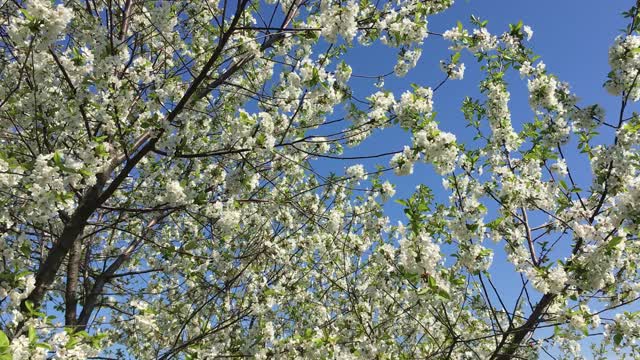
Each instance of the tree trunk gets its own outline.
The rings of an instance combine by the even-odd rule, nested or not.
[[[76,317],[78,297],[77,294],[81,253],[81,241],[75,241],[69,253],[67,268],[67,279],[65,293],[65,322],[66,326],[74,327],[76,323]]]

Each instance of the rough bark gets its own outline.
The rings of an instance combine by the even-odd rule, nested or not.
[[[81,256],[81,241],[75,241],[69,253],[67,264],[67,276],[65,294],[65,325],[71,327],[75,326],[77,313],[78,293],[78,288],[79,272]]]
[[[504,334],[502,340],[491,357],[491,359],[504,360],[513,359],[517,351],[522,345],[522,343],[526,337],[535,331],[547,309],[556,296],[555,294],[545,294],[540,300],[527,320],[523,325]]]

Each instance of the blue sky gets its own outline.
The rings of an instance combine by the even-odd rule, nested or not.
[[[468,28],[472,28],[468,20],[472,14],[489,21],[488,28],[491,33],[499,35],[508,29],[508,24],[520,21],[532,27],[534,34],[529,44],[547,66],[547,70],[569,84],[572,92],[580,98],[580,105],[600,104],[605,108],[608,120],[617,115],[620,100],[607,94],[602,85],[609,70],[607,52],[613,40],[628,23],[620,14],[633,5],[633,1],[559,0],[518,1],[514,0],[458,0],[451,9],[429,19],[429,30],[439,33],[451,28],[460,20]],[[464,97],[468,95],[482,99],[477,88],[482,74],[478,63],[467,53],[463,53],[462,59],[467,68],[464,80],[447,82],[435,95],[434,105],[441,128],[455,134],[460,142],[470,142],[473,136],[471,130],[466,128],[460,106]],[[393,91],[397,98],[413,84],[435,87],[445,76],[439,69],[439,61],[448,57],[448,43],[439,37],[431,36],[425,42],[421,59],[417,66],[403,78],[386,78],[385,89]],[[346,59],[352,67],[354,75],[378,75],[392,70],[395,63],[395,53],[383,45],[378,44],[365,48],[356,48]],[[411,196],[417,184],[426,184],[432,188],[438,200],[445,201],[449,194],[442,188],[441,179],[429,165],[416,165],[413,176],[396,177],[388,173],[385,177],[397,185],[396,199]],[[384,129],[365,141],[361,146],[347,151],[344,155],[364,155],[400,149],[410,142],[409,134],[399,129]],[[497,249],[493,267],[489,269],[498,287],[506,290],[506,301],[509,307],[514,303],[520,288],[520,281],[513,272],[513,266],[505,262],[501,244],[494,246],[489,241],[484,244]],[[526,81],[513,72],[507,78],[511,95],[510,105],[514,128],[520,130],[523,123],[531,121],[533,114],[529,107]],[[582,188],[588,189],[591,178],[587,160],[576,153],[568,155],[570,166]],[[365,162],[359,161],[321,160],[317,169],[341,173],[344,168],[354,163],[364,163],[371,172],[376,164],[388,165],[388,157]],[[352,78],[351,83],[357,96],[363,97],[376,91],[373,80]],[[385,209],[393,223],[405,219],[400,205],[390,202]],[[568,257],[571,245],[568,237],[557,249]],[[603,141],[610,144],[612,137],[606,136]]]
[[[609,70],[607,58],[608,48],[627,22],[619,14],[631,5],[630,1],[611,1],[543,0],[534,2],[507,0],[462,0],[443,13],[430,18],[428,30],[441,33],[455,25],[459,19],[469,28],[468,18],[473,14],[489,21],[489,31],[498,35],[508,29],[508,24],[522,21],[533,28],[534,34],[529,44],[547,66],[547,70],[570,84],[572,92],[580,98],[580,105],[601,104],[609,114],[615,114],[619,108],[619,99],[608,95],[602,86]],[[460,108],[463,97],[468,96],[484,99],[479,93],[478,85],[482,77],[478,62],[467,52],[463,52],[462,60],[467,68],[464,80],[449,81],[434,95],[434,107],[438,114],[436,118],[442,129],[456,134],[460,142],[470,143],[474,133],[465,127],[465,121]],[[414,83],[423,86],[436,86],[444,77],[438,66],[440,60],[448,56],[448,42],[436,36],[431,36],[425,42],[422,56],[417,66],[403,78],[389,77],[385,82],[385,89],[392,90],[397,98]],[[369,75],[385,73],[395,65],[395,54],[383,45],[375,45],[364,49],[356,49],[348,58],[354,74]],[[444,200],[449,195],[442,190],[441,179],[428,165],[417,164],[413,176],[396,177],[391,174],[386,175],[397,185],[396,199],[409,196],[418,184],[425,183],[432,187],[439,199]],[[363,155],[392,150],[401,149],[403,145],[410,144],[409,133],[393,128],[380,131],[358,147],[347,151],[346,155]],[[525,81],[512,71],[507,77],[511,97],[510,104],[514,128],[520,131],[523,123],[531,121],[534,115],[528,104],[528,94]],[[355,78],[350,81],[357,95],[374,93],[373,81]],[[574,170],[582,181],[583,188],[588,188],[590,174],[585,157],[573,158],[580,164]],[[388,214],[394,221],[403,218],[400,205],[390,204],[387,208]],[[352,163],[363,161],[335,161],[325,165],[330,169],[338,172]],[[377,163],[388,164],[388,158],[364,162],[370,166]]]
[[[441,33],[455,26],[459,19],[468,28],[473,28],[468,20],[472,14],[489,21],[488,28],[491,33],[499,35],[508,29],[508,24],[522,21],[533,28],[534,34],[529,44],[547,66],[547,70],[569,84],[572,92],[580,98],[579,105],[599,104],[605,108],[607,115],[616,114],[619,108],[619,99],[608,95],[603,86],[609,68],[607,59],[609,46],[627,23],[620,14],[632,5],[631,1],[614,1],[542,0],[538,1],[492,0],[458,0],[450,9],[429,19],[428,30]],[[460,108],[465,95],[484,100],[478,89],[482,75],[479,64],[468,52],[463,51],[462,59],[467,69],[463,80],[449,81],[434,95],[434,107],[440,128],[455,134],[460,142],[470,144],[475,133],[467,127]],[[384,89],[392,91],[397,100],[404,91],[411,90],[411,84],[435,87],[445,76],[439,68],[439,61],[449,57],[448,42],[437,36],[431,36],[425,40],[422,56],[417,66],[401,79],[394,76],[385,78]],[[377,75],[390,72],[396,61],[396,52],[378,43],[368,47],[357,46],[344,58],[353,68],[353,76],[350,82],[356,96],[361,99],[377,91],[374,85],[375,80],[359,78],[355,75]],[[390,173],[384,175],[397,186],[396,198],[405,198],[411,195],[418,184],[427,184],[433,189],[438,200],[445,201],[448,195],[441,186],[442,177],[436,174],[430,166],[418,162],[412,176],[397,177]],[[378,131],[356,148],[346,149],[345,156],[368,155],[401,149],[410,143],[410,134],[398,128],[389,128]],[[517,73],[512,71],[506,75],[511,95],[510,106],[514,128],[519,131],[524,123],[533,120],[533,113],[529,106],[526,80],[521,80]],[[376,164],[388,165],[389,157],[365,161],[325,160],[316,161],[314,165],[323,175],[332,172],[341,173],[351,164],[362,163],[372,172]],[[569,161],[574,160],[572,169],[584,189],[588,188],[591,177],[586,159],[568,153]],[[400,204],[389,203],[387,213],[394,222],[404,218]],[[328,119],[339,118],[344,113],[337,108],[335,114]],[[612,138],[608,136],[602,139],[609,144]],[[566,150],[576,147],[569,145]]]
[[[460,20],[469,28],[468,19],[473,14],[489,21],[488,27],[491,32],[498,35],[508,29],[508,24],[522,21],[533,28],[534,32],[530,45],[546,64],[549,71],[570,84],[572,91],[580,97],[582,105],[599,103],[612,113],[616,111],[618,100],[608,95],[602,86],[608,73],[607,52],[612,41],[627,22],[619,15],[631,5],[630,1],[611,1],[543,0],[539,1],[491,0],[459,0],[448,10],[429,19],[429,30],[440,33],[455,26],[456,21]],[[434,102],[441,128],[454,134],[463,142],[471,140],[473,133],[467,129],[460,108],[463,98],[468,95],[479,98],[478,86],[481,76],[478,63],[467,53],[463,52],[462,59],[468,67],[463,81],[448,81],[436,94]],[[385,89],[392,90],[397,98],[414,83],[423,86],[436,86],[444,77],[438,66],[440,60],[448,56],[447,48],[448,43],[439,37],[431,36],[425,42],[422,56],[417,66],[402,78],[389,77],[385,81]],[[385,73],[392,69],[395,62],[395,53],[383,45],[377,44],[367,48],[356,48],[346,59],[352,67],[354,75],[375,75]],[[347,152],[348,155],[362,155],[394,149],[401,149],[403,144],[409,144],[409,135],[398,129],[385,129],[367,140],[360,146]],[[514,72],[509,75],[511,99],[510,104],[514,126],[518,131],[522,123],[532,120],[532,112],[529,107],[525,80],[521,80]],[[398,186],[397,197],[409,196],[417,184],[426,182],[433,185],[435,190],[440,190],[440,179],[428,165],[417,166],[413,176],[399,178],[391,177]],[[376,91],[373,80],[352,78],[351,83],[357,95],[363,97]],[[326,165],[328,169],[338,172],[351,163],[336,161]],[[366,164],[387,163],[388,159],[380,159]]]

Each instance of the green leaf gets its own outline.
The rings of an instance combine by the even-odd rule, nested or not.
[[[53,159],[55,165],[61,168],[63,167],[63,163],[62,156],[59,152],[56,151],[54,154]]]
[[[437,284],[435,277],[434,277],[430,275],[428,277],[428,281],[429,287],[433,288],[431,289],[436,289],[438,287]]]
[[[93,176],[93,173],[89,170],[85,168],[81,168],[83,169],[79,169],[78,172],[80,174],[84,177],[89,177]]]
[[[623,237],[617,236],[615,237],[613,237],[612,240],[609,241],[606,246],[607,249],[614,249],[617,245],[621,243],[623,239]]]
[[[31,252],[30,244],[25,242],[20,246],[20,250],[24,256],[29,257]]]
[[[559,180],[559,183],[562,188],[566,190],[568,190],[568,186],[564,180]]]
[[[31,313],[34,311],[34,307],[32,302],[30,300],[26,300],[28,301],[25,301],[25,306],[27,310]]]
[[[81,342],[81,339],[77,337],[72,337],[67,343],[65,346],[66,349],[71,349]]]
[[[487,248],[488,249],[485,249],[481,250],[479,254],[481,257],[485,257],[492,254],[493,251],[492,250]]]
[[[19,11],[23,14],[28,21],[32,21],[34,19],[33,16],[28,13],[26,9],[20,9]]]
[[[408,204],[406,200],[400,199],[396,199],[395,202],[404,206],[407,206]]]
[[[614,336],[614,342],[616,346],[619,346],[621,343],[623,339],[623,335],[620,333],[616,333]]]
[[[94,139],[95,142],[100,143],[105,141],[108,137],[108,135],[104,135],[96,137]]]
[[[0,360],[12,360],[13,358],[11,353],[10,352],[10,343],[8,338],[4,332],[0,330]]]
[[[451,297],[447,291],[446,291],[442,288],[438,288],[437,293],[440,296],[445,299],[450,300],[451,298]]]
[[[453,64],[457,64],[461,56],[461,53],[460,52],[456,52],[452,57],[452,62]]]
[[[188,242],[184,245],[184,250],[189,251],[194,249],[198,247],[198,245],[197,241],[193,240]]]
[[[479,227],[479,224],[475,223],[477,224],[465,224],[466,228],[470,231],[472,232],[476,231]]]
[[[29,325],[28,332],[29,343],[33,345],[34,344],[36,343],[37,337],[36,331],[34,327]]]
[[[101,157],[108,155],[108,152],[105,144],[104,143],[100,143],[96,146],[95,150],[97,155]]]

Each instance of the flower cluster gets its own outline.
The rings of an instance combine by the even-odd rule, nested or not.
[[[401,127],[408,129],[413,129],[421,119],[429,118],[433,109],[433,93],[432,88],[418,87],[412,92],[407,91],[403,93],[399,102],[395,104],[394,109],[397,119]]]
[[[424,129],[422,129],[415,133],[413,140],[414,148],[419,151],[424,155],[424,161],[433,164],[439,174],[444,174],[453,172],[458,152],[455,135],[450,133],[439,130],[434,122],[429,122]]]
[[[400,247],[400,254],[398,260],[399,264],[403,267],[404,271],[411,273],[422,274],[424,273],[431,274],[435,273],[437,266],[441,260],[440,249],[427,234],[420,234],[410,239],[402,239],[399,241]]]
[[[440,66],[441,70],[447,75],[449,79],[455,80],[459,80],[463,79],[464,75],[465,67],[464,63],[459,63],[459,64],[452,62],[448,63],[444,61],[440,61]]]
[[[640,100],[640,90],[638,90],[638,75],[640,71],[640,54],[637,50],[640,46],[640,36],[634,34],[630,35],[617,37],[614,42],[609,51],[609,64],[612,70],[609,75],[609,78],[605,84],[606,89],[613,95],[619,95],[624,92],[628,92],[631,99],[635,101]]]
[[[414,152],[409,146],[405,146],[402,152],[394,155],[390,161],[390,167],[394,169],[395,174],[401,176],[409,175],[413,173],[413,169],[414,163],[419,159],[419,153]]]

